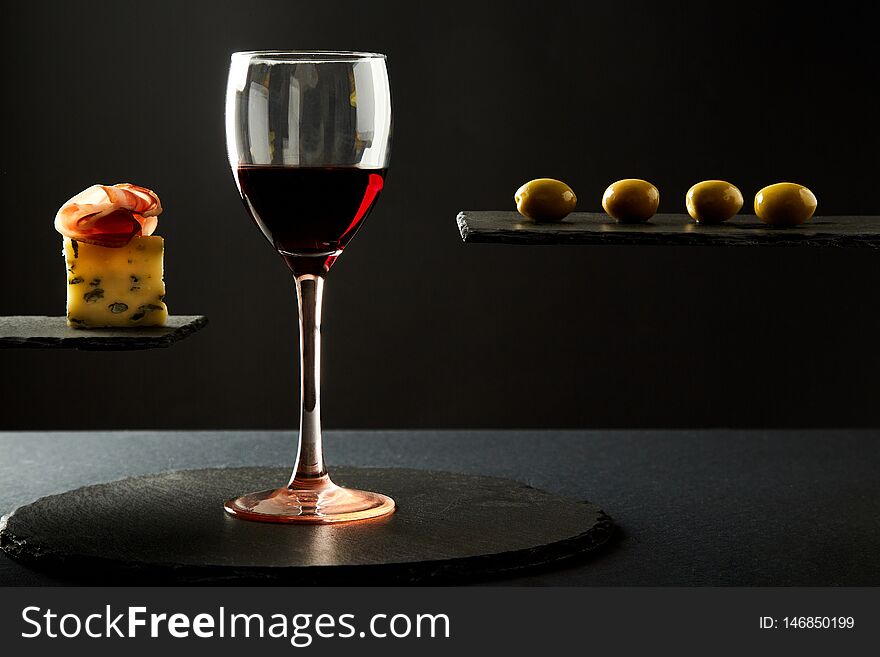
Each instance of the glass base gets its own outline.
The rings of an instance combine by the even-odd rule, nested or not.
[[[341,487],[334,484],[327,475],[315,480],[296,480],[287,487],[250,493],[228,501],[223,505],[226,511],[236,517],[255,521],[285,523],[311,523],[316,524],[345,522],[370,519],[391,514],[395,509],[395,502],[390,498],[382,494]]]

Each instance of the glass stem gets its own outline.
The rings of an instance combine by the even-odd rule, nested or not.
[[[301,417],[296,466],[289,487],[311,487],[327,475],[323,458],[320,407],[320,331],[324,277],[316,275],[304,274],[295,277],[299,309],[301,361]]]

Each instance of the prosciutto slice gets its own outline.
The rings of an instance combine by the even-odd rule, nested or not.
[[[67,201],[56,214],[55,229],[63,235],[75,240],[106,247],[116,248],[126,246],[134,236],[149,236],[155,231],[162,208],[158,195],[146,188],[127,183],[112,185],[94,185],[82,191]]]

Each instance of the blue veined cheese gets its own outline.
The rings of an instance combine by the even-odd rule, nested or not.
[[[67,318],[69,327],[81,328],[163,326],[169,314],[164,300],[165,292],[163,273],[164,239],[158,236],[138,236],[132,238],[128,245],[115,249],[77,241],[65,237],[63,252],[67,266]]]

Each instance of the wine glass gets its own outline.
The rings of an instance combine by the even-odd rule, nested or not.
[[[330,479],[323,459],[320,410],[320,325],[324,277],[366,219],[382,188],[390,154],[391,118],[390,90],[384,54],[357,52],[251,51],[232,54],[226,98],[226,136],[230,167],[248,213],[294,274],[299,306],[301,361],[301,414],[298,449],[293,475],[286,487],[246,494],[226,502],[225,510],[244,519],[274,522],[329,523],[373,518],[394,512],[395,502],[385,495],[336,486]]]

